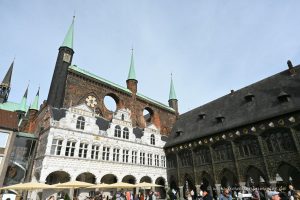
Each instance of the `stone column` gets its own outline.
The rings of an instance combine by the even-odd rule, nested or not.
[[[263,140],[261,136],[259,134],[257,137],[258,141],[262,156],[265,167],[267,178],[267,179],[271,181],[271,178],[270,174],[269,169],[266,158],[266,152],[264,150]]]
[[[217,180],[214,164],[213,157],[213,150],[211,146],[209,144],[209,150],[211,159],[211,163],[213,174],[212,178],[214,179],[213,183],[214,181],[216,184]]]
[[[298,145],[300,142],[297,137],[297,134],[295,129],[291,128],[290,127],[291,132],[291,135],[295,144],[297,151],[300,157],[300,146]]]
[[[184,197],[183,193],[184,195],[183,186],[179,186],[179,195],[180,193],[179,199],[182,200],[184,199]]]
[[[235,145],[233,141],[231,141],[232,152],[233,154],[233,159],[236,169],[237,175],[236,173],[237,177],[238,181],[237,179],[238,183],[240,180],[240,173],[238,164],[237,159],[237,157],[235,151],[236,147],[235,149]]]
[[[221,184],[215,184],[218,197],[219,197],[219,196],[221,193]]]

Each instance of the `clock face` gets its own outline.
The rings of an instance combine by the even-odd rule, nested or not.
[[[69,63],[71,59],[71,55],[67,53],[64,53],[63,57],[63,61],[68,62]]]
[[[92,96],[88,96],[86,99],[86,104],[91,107],[94,108],[97,104],[96,97]]]

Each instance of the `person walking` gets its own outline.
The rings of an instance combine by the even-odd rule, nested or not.
[[[213,200],[212,196],[210,195],[208,190],[206,189],[204,189],[202,190],[203,194],[202,192],[203,196],[202,199],[205,200]]]

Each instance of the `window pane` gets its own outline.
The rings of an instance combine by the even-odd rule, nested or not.
[[[9,134],[8,133],[0,132],[0,148],[5,148],[6,146],[6,145],[8,138]]]

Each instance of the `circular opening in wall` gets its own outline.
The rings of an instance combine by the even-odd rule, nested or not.
[[[144,119],[147,125],[151,123],[152,121],[153,114],[153,110],[147,107],[143,110],[143,113]]]
[[[104,97],[104,104],[106,108],[106,109],[112,112],[116,111],[117,105],[117,101],[111,96],[108,95]]]

